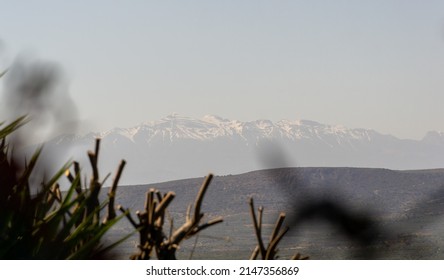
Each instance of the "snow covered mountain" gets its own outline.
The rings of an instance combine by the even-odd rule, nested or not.
[[[144,142],[149,143],[158,141],[167,142],[172,142],[184,139],[202,141],[213,141],[220,138],[225,138],[242,139],[246,145],[256,144],[262,139],[280,139],[295,140],[316,138],[320,139],[328,135],[333,136],[329,140],[334,140],[338,143],[347,139],[364,139],[370,141],[375,132],[362,129],[355,129],[349,130],[342,126],[336,126],[324,125],[316,122],[303,120],[294,121],[284,120],[274,123],[268,120],[260,120],[249,122],[242,122],[235,120],[228,120],[217,116],[209,115],[205,116],[201,119],[194,119],[181,116],[176,114],[172,114],[158,121],[145,122],[138,126],[127,129],[114,129],[110,131],[95,134],[96,137],[115,137],[119,135],[134,142]]]
[[[66,158],[77,159],[87,166],[86,150],[93,148],[94,138],[98,137],[102,139],[100,163],[103,172],[111,172],[116,168],[120,159],[126,159],[128,163],[122,179],[123,183],[134,184],[162,181],[202,176],[211,171],[219,175],[240,173],[260,169],[290,166],[328,166],[373,167],[397,169],[423,169],[444,167],[444,133],[430,132],[420,141],[399,139],[393,136],[381,134],[373,130],[361,129],[349,129],[342,126],[328,125],[306,120],[283,120],[276,122],[261,120],[246,122],[224,119],[217,116],[207,115],[200,120],[173,114],[160,120],[147,122],[131,128],[119,128],[99,133],[90,133],[82,136],[76,135],[63,135],[47,143],[45,147],[49,156],[64,154]]]

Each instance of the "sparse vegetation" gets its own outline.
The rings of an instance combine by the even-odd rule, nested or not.
[[[88,188],[82,185],[80,166],[76,163],[64,165],[53,177],[37,186],[31,184],[30,179],[33,173],[42,149],[38,149],[29,161],[22,166],[14,156],[12,147],[5,138],[26,122],[25,118],[21,118],[3,127],[0,131],[0,259],[77,259],[106,258],[106,253],[124,239],[123,238],[112,244],[105,245],[100,241],[104,234],[124,215],[116,216],[112,209],[115,190],[125,162],[121,163],[111,189],[108,200],[99,203],[98,197],[103,183],[99,179],[97,166],[100,140],[96,142],[95,152],[89,152],[93,173]],[[66,192],[61,191],[59,183],[65,173],[70,182],[70,186]],[[100,220],[101,210],[108,206],[108,213],[104,220]],[[69,172],[70,168],[74,168],[74,173]]]

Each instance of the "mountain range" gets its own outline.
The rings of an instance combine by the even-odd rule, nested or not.
[[[122,158],[128,161],[122,180],[122,184],[133,184],[157,182],[202,176],[209,172],[221,175],[242,173],[254,170],[294,166],[355,167],[371,167],[395,169],[421,169],[440,168],[444,166],[444,134],[439,132],[430,132],[421,140],[400,139],[391,135],[382,134],[370,129],[351,129],[338,125],[329,125],[307,120],[283,120],[276,122],[268,120],[244,121],[230,120],[211,115],[198,119],[173,114],[156,121],[145,122],[132,128],[117,128],[103,132],[93,132],[82,135],[65,134],[55,138],[45,144],[46,158],[58,159],[56,165],[69,159],[79,160],[84,166],[88,166],[86,151],[93,148],[95,138],[102,138],[100,161],[101,172],[113,172]]]

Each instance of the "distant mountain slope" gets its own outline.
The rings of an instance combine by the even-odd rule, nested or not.
[[[93,139],[99,137],[103,139],[101,158],[101,167],[104,172],[112,172],[119,160],[125,158],[129,163],[122,179],[124,183],[132,184],[146,182],[155,182],[200,176],[210,171],[219,174],[236,174],[259,169],[292,166],[332,166],[377,167],[395,169],[423,169],[444,167],[444,135],[437,132],[430,132],[420,141],[399,139],[390,135],[384,135],[373,130],[361,129],[349,129],[342,126],[328,125],[306,120],[293,121],[283,120],[274,123],[268,120],[245,122],[224,119],[216,116],[206,116],[201,119],[194,119],[173,114],[157,121],[146,122],[138,126],[127,129],[117,128],[103,133],[90,133],[82,136],[63,135],[47,143],[45,147],[50,155],[57,154],[59,159],[61,154],[87,162],[85,151],[93,146]]]
[[[207,211],[218,213],[235,214],[247,207],[248,198],[253,196],[259,204],[263,204],[268,210],[291,211],[293,205],[305,202],[310,199],[316,200],[325,197],[346,205],[350,203],[350,207],[356,209],[360,208],[391,215],[391,217],[403,218],[403,215],[415,215],[415,211],[422,213],[428,206],[420,204],[440,198],[441,192],[444,198],[444,169],[399,171],[385,169],[367,168],[338,168],[308,167],[306,168],[283,168],[255,171],[237,175],[215,176],[207,195]],[[143,205],[144,193],[150,188],[156,188],[165,191],[170,190],[176,192],[178,199],[175,203],[178,209],[185,209],[194,198],[204,177],[146,185],[124,186],[119,189],[119,198],[122,204]],[[427,214],[443,214],[438,207]],[[421,209],[415,209],[421,205]]]
[[[216,176],[206,194],[202,211],[211,216],[224,216],[224,223],[202,233],[195,254],[195,258],[247,258],[255,245],[255,240],[247,200],[253,197],[257,206],[265,206],[264,225],[274,224],[278,212],[285,211],[289,217],[287,221],[292,229],[285,241],[280,255],[286,256],[298,251],[315,259],[329,259],[354,258],[357,243],[342,234],[335,224],[327,221],[314,227],[311,223],[291,224],[291,217],[298,214],[308,204],[315,204],[321,201],[330,201],[345,209],[350,214],[362,214],[375,222],[374,226],[380,228],[375,247],[377,251],[376,258],[415,259],[444,259],[444,251],[436,249],[444,247],[444,170],[395,171],[384,169],[352,168],[284,168],[278,169],[255,171],[239,175]],[[174,191],[177,195],[169,209],[176,226],[180,225],[187,205],[193,202],[203,178],[196,178],[149,185],[119,187],[117,202],[129,208],[134,212],[144,208],[145,192],[150,188],[156,188],[163,192]],[[126,254],[135,250],[129,241],[120,250]],[[117,232],[125,232],[132,228],[124,221],[118,227]],[[185,254],[190,251],[193,241],[189,241],[180,251]]]

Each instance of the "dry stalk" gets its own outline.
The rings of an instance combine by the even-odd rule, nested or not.
[[[253,223],[254,229],[258,244],[253,251],[250,257],[250,260],[256,260],[260,253],[262,260],[271,260],[276,258],[277,250],[277,246],[289,229],[288,227],[281,229],[283,223],[286,216],[285,213],[280,213],[273,230],[270,236],[268,245],[265,246],[262,236],[262,227],[263,211],[263,207],[258,207],[258,217],[256,217],[253,198],[250,198],[249,202]],[[297,254],[292,257],[292,259],[308,259],[308,257],[301,258],[301,254]]]
[[[204,215],[201,210],[203,199],[213,176],[212,174],[209,174],[204,181],[196,197],[194,205],[194,212],[191,211],[192,207],[191,204],[187,210],[186,219],[184,224],[174,231],[171,221],[168,237],[164,232],[163,228],[166,210],[175,196],[175,192],[169,192],[163,196],[156,189],[151,189],[147,192],[144,209],[143,213],[136,213],[140,222],[136,222],[129,214],[127,216],[130,222],[135,228],[139,230],[140,242],[139,247],[140,251],[131,257],[134,259],[150,259],[154,251],[158,259],[176,259],[175,253],[182,241],[191,237],[203,230],[211,226],[223,222],[222,218],[217,218],[201,224]]]

